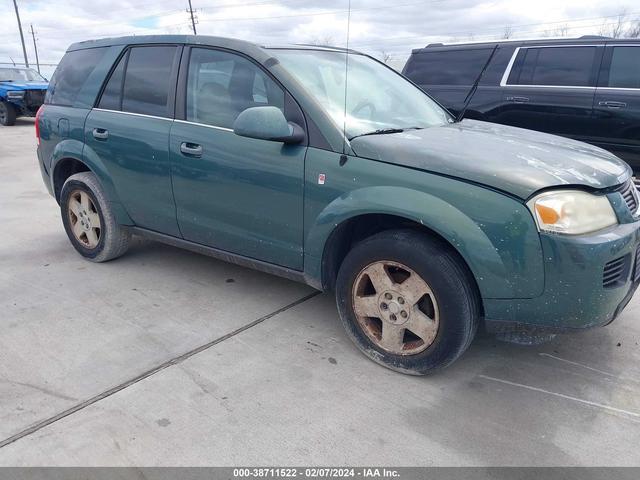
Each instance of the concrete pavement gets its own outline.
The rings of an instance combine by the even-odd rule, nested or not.
[[[464,357],[447,370],[427,378],[407,377],[382,368],[363,357],[343,333],[331,295],[315,295],[308,287],[159,244],[140,241],[122,258],[99,266],[83,260],[68,243],[55,201],[46,193],[36,162],[33,120],[19,120],[18,126],[0,129],[0,465],[272,465],[340,464],[361,465],[640,465],[640,296],[612,326],[563,337],[538,347],[513,347],[481,334]]]

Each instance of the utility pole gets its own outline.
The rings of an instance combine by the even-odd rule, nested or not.
[[[197,35],[196,28],[196,23],[194,15],[194,11],[192,7],[192,3],[191,0],[188,0],[189,7],[187,11],[190,15],[192,26],[194,36],[195,35]]]
[[[36,40],[35,35],[32,24],[30,24],[30,28],[33,41],[34,48],[36,60],[37,68],[38,73],[40,73],[40,69],[38,53]]]
[[[13,0],[16,15],[20,34],[23,52],[26,67],[28,68],[29,66],[24,39],[18,8],[16,0]]]

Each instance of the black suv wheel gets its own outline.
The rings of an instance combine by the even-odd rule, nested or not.
[[[479,319],[479,304],[478,295],[466,269],[449,248],[417,232],[405,230],[383,232],[367,239],[356,245],[349,253],[342,264],[337,278],[336,295],[340,316],[351,339],[369,358],[393,370],[416,375],[423,375],[450,364],[467,349],[475,335]]]

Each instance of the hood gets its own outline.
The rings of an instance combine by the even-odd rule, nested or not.
[[[528,198],[538,190],[549,187],[579,185],[598,189],[618,185],[626,181],[631,175],[630,167],[611,153],[591,145],[557,136],[508,126],[472,120],[465,120],[458,123],[394,134],[361,136],[352,140],[351,145],[356,155],[465,179],[504,191],[524,199]]]
[[[48,83],[44,82],[0,82],[0,85],[6,90],[46,90],[48,87]]]

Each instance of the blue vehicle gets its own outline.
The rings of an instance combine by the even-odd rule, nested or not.
[[[48,87],[48,81],[36,71],[30,68],[8,67],[0,67],[0,124],[6,126],[14,125],[15,121],[18,116],[34,116],[39,108],[43,104],[46,91]]]

